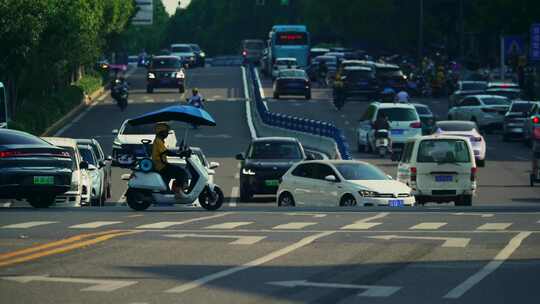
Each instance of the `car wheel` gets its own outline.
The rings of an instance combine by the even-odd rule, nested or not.
[[[479,160],[481,159],[477,160],[477,162],[476,162],[479,167],[485,167],[485,159],[483,159]]]
[[[347,194],[343,196],[340,201],[340,206],[343,207],[350,207],[358,205],[356,200],[352,195],[348,194]]]
[[[147,85],[147,89],[146,90],[148,94],[154,93],[153,92],[153,88],[148,86]]]
[[[472,204],[472,195],[462,195],[456,199],[455,204],[457,206],[471,206]]]
[[[55,196],[51,196],[43,195],[45,196],[41,196],[31,197],[27,199],[27,200],[32,207],[37,208],[47,208],[51,206],[54,202],[55,200]]]
[[[240,202],[248,202],[252,199],[253,195],[247,190],[245,186],[240,186]]]
[[[293,207],[295,206],[295,202],[294,199],[290,193],[286,192],[284,192],[279,196],[278,203],[278,207]]]

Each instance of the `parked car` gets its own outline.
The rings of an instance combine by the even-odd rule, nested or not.
[[[279,72],[273,86],[273,98],[278,99],[283,95],[299,95],[304,96],[306,100],[311,99],[311,83],[308,76],[304,70],[298,69],[284,69]]]
[[[469,141],[460,136],[440,135],[431,135],[422,137],[407,143],[398,166],[397,180],[406,184],[412,188],[412,192],[415,196],[417,204],[423,205],[429,202],[443,203],[453,201],[456,206],[470,206],[477,187],[477,170],[474,158],[473,150]]]
[[[71,156],[67,151],[28,133],[6,129],[0,129],[0,199],[26,199],[30,205],[36,208],[46,208],[53,204],[57,195],[61,195],[72,189],[72,179],[74,164]]]
[[[286,69],[296,69],[298,66],[296,58],[277,58],[273,66],[272,71],[272,77],[274,80],[278,76],[280,71]]]
[[[285,172],[295,163],[306,159],[306,155],[301,144],[297,139],[288,137],[263,137],[254,139],[249,146],[246,153],[237,154],[236,159],[241,160],[240,177],[240,185],[239,189],[240,195],[240,201],[244,202],[250,200],[254,195],[261,194],[268,194],[275,195],[278,189],[279,181]]]
[[[153,56],[149,64],[147,75],[147,88],[146,86],[147,93],[153,93],[154,89],[159,88],[173,88],[178,89],[180,93],[184,93],[185,89],[185,72],[182,66],[181,60],[175,56]]]
[[[503,129],[503,135],[502,137],[503,141],[508,141],[509,139],[516,138],[522,139],[524,137],[526,124],[526,120],[528,120],[530,112],[533,110],[533,106],[540,104],[539,102],[529,101],[513,101],[508,111],[504,116]]]
[[[263,51],[265,48],[265,43],[263,40],[255,39],[248,39],[241,41],[241,45],[240,47],[242,56],[246,58],[249,62],[256,63],[257,63],[262,59],[263,55]]]
[[[465,98],[459,103],[454,106],[448,111],[448,120],[463,120],[475,122],[479,128],[489,130],[502,128],[504,117],[510,106],[510,101],[508,98],[494,95],[473,95]]]
[[[101,172],[99,168],[98,160],[91,146],[87,145],[83,145],[79,144],[78,148],[82,158],[88,165],[87,172],[91,183],[90,192],[90,206],[104,206],[103,195],[105,186],[103,177]]]
[[[279,186],[277,198],[277,206],[355,206],[359,205],[368,206],[389,206],[393,207],[410,206],[415,205],[415,199],[411,192],[411,188],[404,184],[393,179],[376,167],[366,162],[343,160],[328,160],[324,161],[304,161],[295,165],[285,173]]]
[[[488,83],[484,81],[459,81],[457,84],[457,89],[449,98],[449,107],[451,107],[458,103],[465,97],[470,95],[483,94],[487,87]]]
[[[190,44],[171,44],[170,48],[171,52],[170,56],[175,56],[179,58],[186,67],[191,67],[196,65],[196,55],[193,49]]]
[[[431,134],[434,130],[435,121],[435,117],[429,106],[425,105],[426,104],[412,103],[415,108],[420,118],[422,126],[422,135],[427,135]]]
[[[392,143],[392,150],[397,151],[403,149],[405,142],[418,138],[422,136],[421,121],[415,107],[411,104],[387,103],[374,102],[370,104],[360,120],[356,133],[359,152],[364,152],[375,151],[375,139],[373,125],[379,116],[384,115],[388,118],[391,127],[390,136]]]
[[[206,66],[205,65],[206,59],[206,53],[202,50],[198,44],[190,43],[189,45],[193,51],[195,55],[195,66],[202,67]]]
[[[73,207],[86,206],[90,203],[91,180],[89,174],[88,175],[89,164],[82,159],[76,140],[71,138],[53,137],[42,137],[42,139],[53,145],[63,148],[68,152],[72,160],[73,165],[72,172],[73,170],[70,190],[62,194],[55,197],[55,204],[62,204]]]
[[[111,198],[112,192],[112,156],[106,156],[104,152],[100,143],[95,139],[77,139],[77,145],[89,145],[92,149],[97,158],[98,162],[98,169],[102,175],[104,188],[103,189],[101,202],[102,200],[103,204],[106,200]]]
[[[479,167],[484,167],[486,158],[486,143],[484,138],[478,129],[476,123],[469,121],[440,121],[436,123],[435,128],[436,129],[435,134],[442,135],[462,136],[470,141],[473,151],[475,157],[476,163]]]
[[[151,155],[151,151],[146,151],[144,146],[141,142],[144,138],[153,142],[155,138],[154,124],[147,124],[134,126],[129,124],[129,120],[125,120],[118,131],[118,129],[113,130],[112,133],[115,137],[113,141],[112,150],[112,161],[114,166],[128,167],[134,164],[137,159],[147,155]],[[177,140],[175,131],[171,130],[168,137],[165,140],[165,146],[169,149],[175,149],[177,145]]]

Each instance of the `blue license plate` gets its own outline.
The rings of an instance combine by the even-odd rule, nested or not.
[[[453,176],[447,175],[444,175],[440,176],[435,176],[435,181],[438,182],[452,182],[453,180]]]
[[[170,82],[170,80],[168,79],[161,79],[161,84],[169,84]]]
[[[404,204],[404,202],[405,201],[397,199],[399,200],[389,200],[389,206],[392,207],[402,207]]]
[[[391,129],[391,134],[394,135],[401,135],[405,132],[404,131],[403,129],[393,129],[392,131]]]

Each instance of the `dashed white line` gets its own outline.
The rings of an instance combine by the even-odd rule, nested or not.
[[[22,229],[31,228],[33,227],[45,225],[57,223],[58,222],[52,221],[29,221],[31,222],[26,222],[8,225],[2,227],[0,228],[15,229]]]
[[[447,225],[447,223],[441,222],[424,222],[426,223],[421,223],[411,227],[408,229],[415,230],[436,230],[446,225]]]
[[[370,229],[374,227],[382,224],[383,223],[371,222],[370,223],[364,222],[357,222],[355,223],[341,227],[340,229],[345,230],[365,230]]]
[[[234,229],[238,227],[248,225],[253,223],[255,222],[225,222],[227,223],[218,224],[205,227],[205,229]]]
[[[513,224],[511,223],[487,223],[478,227],[477,230],[505,230]]]
[[[315,225],[318,223],[314,222],[292,222],[290,223],[278,225],[272,228],[273,229],[280,229],[289,230],[302,229],[309,226]]]
[[[120,221],[95,221],[93,222],[92,222],[81,224],[71,226],[68,228],[79,229],[90,229],[117,224],[124,223]]]

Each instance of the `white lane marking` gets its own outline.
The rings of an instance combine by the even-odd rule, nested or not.
[[[461,212],[459,213],[452,213],[452,215],[463,216],[479,216],[483,218],[493,217],[495,215],[491,213],[467,213]]]
[[[235,179],[239,179],[240,178],[240,174],[238,173],[236,173],[234,177]]]
[[[229,201],[229,207],[237,207],[237,200],[239,196],[239,187],[235,186],[236,187],[232,187],[231,193]]]
[[[151,224],[147,224],[135,227],[137,229],[152,229],[167,228],[173,226],[186,224],[199,221],[218,218],[227,215],[232,214],[230,213],[220,213],[215,215],[195,218],[183,221],[179,221],[161,222]],[[161,226],[163,227],[158,227]]]
[[[31,222],[26,222],[8,225],[2,227],[0,228],[15,229],[23,229],[50,224],[56,223],[58,222],[52,221],[29,221]]]
[[[333,234],[333,232],[323,232],[303,238],[298,242],[287,246],[283,248],[270,253],[264,256],[251,261],[244,264],[211,274],[200,278],[188,283],[180,285],[171,289],[164,291],[170,293],[182,293],[201,286],[208,283],[231,275],[244,270],[258,266],[290,253],[298,249],[310,244],[316,240]]]
[[[327,216],[327,214],[311,213],[286,213],[286,215],[295,216],[311,216],[315,218],[322,218]]]
[[[368,238],[384,240],[401,239],[424,240],[441,240],[445,242],[440,247],[456,247],[463,248],[467,246],[470,242],[470,238],[445,237],[421,237],[409,236],[387,235],[381,235],[377,236],[371,236]]]
[[[94,285],[89,287],[81,289],[81,291],[89,291],[106,292],[110,292],[122,288],[133,285],[137,283],[137,281],[124,281],[116,280],[94,279],[73,278],[69,277],[50,277],[47,275],[43,275],[41,276],[21,276],[1,277],[1,279],[6,280],[13,281],[21,283],[28,283],[33,281],[46,282],[70,283],[85,284],[89,284]]]
[[[505,230],[513,224],[511,223],[486,223],[476,228],[476,230]]]
[[[297,287],[305,287],[326,288],[349,289],[366,289],[365,291],[358,294],[358,296],[373,297],[388,297],[396,292],[402,288],[400,287],[371,285],[342,284],[336,283],[325,283],[311,282],[304,280],[298,280],[294,281],[285,281],[267,282],[266,284],[292,288]]]
[[[411,227],[408,229],[417,230],[436,230],[448,224],[444,222],[424,222]]]
[[[218,235],[198,234],[174,234],[170,235],[164,235],[165,237],[176,238],[209,238],[213,239],[217,238],[236,239],[228,244],[235,245],[251,245],[256,243],[266,238],[266,236],[246,236],[224,235]]]
[[[374,227],[383,224],[381,223],[372,222],[368,223],[362,222],[359,222],[344,226],[339,229],[344,230],[365,230],[370,229]]]
[[[238,227],[248,225],[253,223],[255,222],[225,222],[227,223],[218,224],[205,227],[205,229],[234,229]]]
[[[99,101],[103,101],[107,96],[107,94],[103,93],[105,94],[100,94],[102,95],[98,97],[97,100]]]
[[[251,100],[249,97],[248,85],[247,80],[246,71],[245,67],[241,67],[242,71],[242,75],[244,88],[245,101],[246,117],[247,122],[250,133],[252,139],[256,139],[257,135],[252,118],[251,107]]]
[[[443,297],[445,298],[456,299],[460,297],[490,274],[496,270],[512,255],[515,250],[519,248],[523,240],[525,240],[532,232],[521,232],[510,240],[508,244],[494,257],[495,258],[483,267],[483,268],[450,291]]]
[[[240,169],[241,167],[241,163],[239,163],[241,162],[237,163],[237,168]]]
[[[93,222],[92,222],[81,224],[71,226],[68,228],[81,229],[90,229],[117,224],[124,223],[120,221],[95,221]]]
[[[356,223],[362,223],[368,222],[372,220],[374,220],[385,217],[390,214],[387,212],[382,212],[374,216],[366,218],[356,221]]]
[[[290,230],[297,229],[302,229],[306,227],[318,224],[317,222],[292,222],[290,223],[278,225],[272,228],[273,229],[292,229]]]
[[[12,202],[8,202],[6,203],[5,203],[1,206],[5,208],[10,208],[12,204]]]

